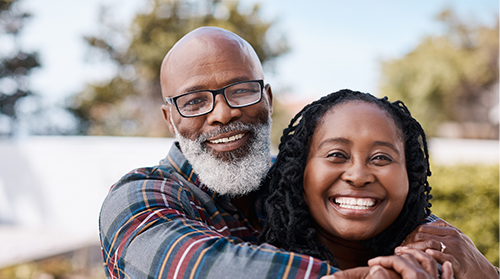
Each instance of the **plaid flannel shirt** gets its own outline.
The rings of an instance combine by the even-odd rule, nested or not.
[[[154,167],[136,169],[121,178],[111,189],[103,204],[100,215],[100,236],[105,268],[107,276],[113,278],[306,278],[316,278],[335,272],[335,268],[324,262],[309,256],[286,251],[267,244],[258,246],[254,244],[259,233],[253,228],[243,214],[231,204],[229,199],[211,191],[201,184],[196,174],[177,146],[174,143],[167,157]]]

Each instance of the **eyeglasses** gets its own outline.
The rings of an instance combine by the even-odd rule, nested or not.
[[[247,81],[237,82],[216,90],[202,90],[190,92],[174,97],[166,97],[165,100],[167,103],[176,107],[180,115],[184,117],[194,117],[203,115],[212,112],[214,108],[216,95],[222,94],[226,102],[230,108],[239,108],[249,106],[258,103],[262,98],[262,90],[264,86],[263,80],[251,80]]]

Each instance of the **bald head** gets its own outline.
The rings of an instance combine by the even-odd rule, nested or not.
[[[201,27],[190,32],[177,42],[168,53],[164,59],[161,68],[161,85],[163,97],[170,97],[198,89],[215,89],[220,87],[209,88],[211,83],[220,83],[224,86],[232,82],[242,80],[259,79],[264,79],[261,63],[256,53],[249,43],[237,35],[229,31],[215,27]]]

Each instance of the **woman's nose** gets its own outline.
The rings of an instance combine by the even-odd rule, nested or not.
[[[371,172],[368,167],[364,162],[353,162],[348,167],[341,176],[341,179],[347,182],[351,185],[355,187],[362,187],[375,181],[375,176]]]

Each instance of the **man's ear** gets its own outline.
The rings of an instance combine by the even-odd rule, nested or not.
[[[170,119],[171,115],[170,110],[172,106],[171,105],[163,104],[161,107],[163,118],[167,124],[169,129],[171,133],[175,135],[175,130],[172,124],[172,120]]]
[[[270,84],[266,84],[264,89],[265,93],[267,96],[268,101],[269,105],[270,113],[271,115],[273,111],[272,100],[273,102],[273,97],[272,90]]]

